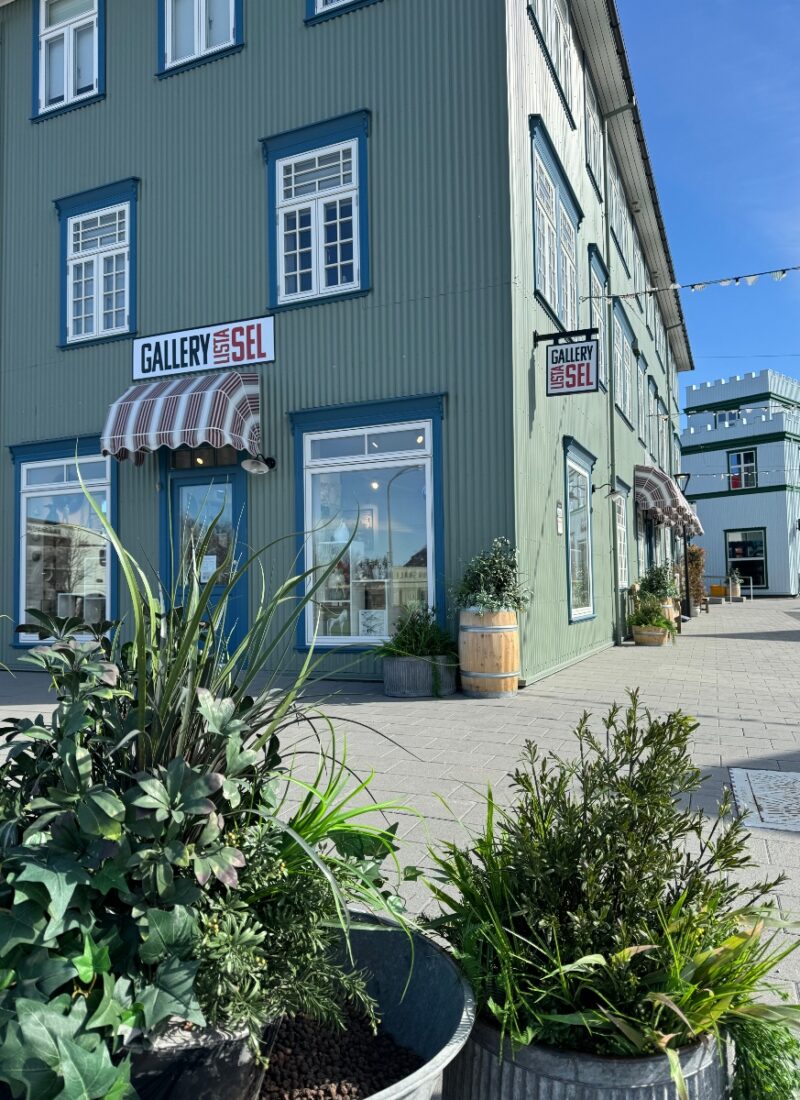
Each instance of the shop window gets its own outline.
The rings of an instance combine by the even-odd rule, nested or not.
[[[243,40],[242,33],[243,23],[242,0],[160,0],[159,14],[161,43],[159,73],[164,75],[175,69],[201,61],[212,60],[214,56],[242,45]]]
[[[736,570],[746,582],[751,581],[754,588],[766,588],[767,582],[766,530],[762,528],[730,531],[725,531],[727,565],[729,574]]]
[[[577,237],[581,214],[565,176],[540,121],[536,120],[533,127],[534,213],[535,241],[535,280],[537,292],[567,331],[577,328],[578,291],[577,282]]]
[[[135,328],[135,286],[136,198],[139,181],[130,180],[56,201],[61,223],[62,300],[61,305],[61,346],[105,339],[131,333]]]
[[[368,229],[366,173],[368,115],[364,112],[263,142],[269,171],[272,257],[271,302],[273,306],[297,304],[364,291],[368,288]]]
[[[100,47],[101,21],[104,14],[104,0],[36,0],[36,15],[38,22],[37,74],[34,115],[46,114],[95,96],[101,91],[100,81],[101,55]]]
[[[729,487],[733,491],[757,487],[757,473],[756,450],[748,450],[728,453],[728,469]]]
[[[87,491],[106,517],[110,518],[111,494],[110,459],[95,454],[79,457],[19,462],[19,620],[24,623],[26,610],[30,608],[61,618],[76,617],[93,624],[110,618],[109,547],[100,522],[80,483],[78,469]],[[37,635],[20,635],[21,643],[37,643]]]
[[[304,486],[304,528],[306,532],[306,568],[337,564],[307,611],[306,637],[324,645],[369,644],[389,638],[403,609],[418,603],[433,605],[435,588],[433,544],[434,526],[432,422],[422,421],[305,434],[303,438]]]
[[[594,615],[592,559],[591,474],[594,458],[571,440],[566,443],[566,469],[568,580],[569,612],[571,622],[588,618]]]

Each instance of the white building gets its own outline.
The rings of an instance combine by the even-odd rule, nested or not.
[[[691,475],[686,495],[695,504],[706,534],[695,541],[706,549],[706,571],[709,581],[719,583],[735,568],[743,578],[743,595],[748,595],[751,580],[754,595],[799,595],[800,585],[800,381],[767,369],[763,371],[688,387],[686,398],[687,427],[682,436],[683,470]]]

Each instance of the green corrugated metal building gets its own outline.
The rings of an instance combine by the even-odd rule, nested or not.
[[[531,680],[612,643],[621,636],[625,589],[648,559],[669,554],[676,515],[638,494],[636,467],[678,470],[676,372],[693,369],[661,213],[613,0],[6,0],[0,7],[0,415],[4,526],[0,602],[8,610],[0,656],[13,667],[32,638],[14,631],[29,606],[57,614],[120,614],[118,579],[80,495],[74,458],[131,550],[171,580],[171,551],[192,524],[220,510],[218,538],[204,566],[210,573],[233,538],[243,550],[286,536],[266,559],[269,576],[287,574],[300,547],[306,565],[328,561],[353,541],[296,641],[300,653],[315,628],[333,674],[375,675],[369,647],[388,633],[402,604],[424,598],[448,616],[447,593],[468,558],[500,534],[515,541],[535,598],[522,624],[523,680]],[[546,344],[533,336],[593,327],[601,330],[597,392],[568,393],[569,372],[553,374],[556,396],[546,394]],[[257,596],[253,585],[235,612],[241,628]],[[247,456],[272,467],[261,477],[243,469]]]

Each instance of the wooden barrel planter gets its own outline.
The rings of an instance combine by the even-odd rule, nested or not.
[[[634,643],[638,646],[665,646],[669,638],[669,632],[665,629],[658,627],[654,627],[635,626],[632,628]]]
[[[480,612],[463,609],[460,614],[459,641],[459,660],[461,671],[462,690],[466,696],[473,698],[502,698],[514,695],[518,692],[520,672],[520,652],[518,619],[515,611]]]

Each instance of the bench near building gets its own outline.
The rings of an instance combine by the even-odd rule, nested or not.
[[[742,595],[752,595],[793,596],[800,594],[800,381],[771,370],[688,387],[686,395],[687,428],[682,437],[683,469],[692,475],[686,493],[697,509],[704,528],[704,536],[696,541],[706,549],[706,570],[713,583],[719,583],[735,569],[743,577]]]
[[[77,483],[75,462],[131,550],[172,581],[172,552],[193,525],[222,514],[204,569],[208,576],[234,540],[241,550],[290,535],[269,557],[272,575],[288,573],[299,546],[304,565],[329,562],[353,543],[296,637],[301,653],[316,627],[328,670],[353,672],[352,653],[388,636],[403,604],[423,598],[447,617],[447,593],[466,560],[500,534],[514,540],[535,598],[522,624],[523,679],[532,679],[613,643],[622,633],[624,591],[647,561],[670,554],[675,536],[696,523],[670,475],[679,470],[677,376],[693,363],[678,296],[668,288],[675,278],[616,11],[604,0],[158,0],[1,0],[0,62],[5,82],[0,119],[0,354],[3,538],[0,604],[19,623],[26,607],[90,617],[122,614],[118,578]],[[556,364],[546,380],[547,335],[597,328],[599,361]],[[16,635],[3,623],[0,657],[13,666],[32,638]],[[240,587],[231,625],[246,625],[256,592]],[[356,675],[377,672],[368,654]]]

